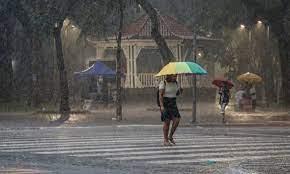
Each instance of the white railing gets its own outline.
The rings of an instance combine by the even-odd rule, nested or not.
[[[138,88],[153,87],[157,87],[160,81],[164,80],[164,77],[160,77],[156,78],[154,73],[140,73],[139,72],[138,77],[141,83],[141,86],[138,86]],[[197,76],[197,87],[212,87],[211,82],[212,79],[206,76]],[[178,81],[181,82],[181,85],[183,88],[187,88],[192,87],[192,76],[178,76]]]
[[[140,73],[139,72],[138,77],[140,81],[142,86],[141,87],[141,88],[148,87],[157,87],[159,83],[160,78],[156,78],[154,75],[156,74],[150,73]]]

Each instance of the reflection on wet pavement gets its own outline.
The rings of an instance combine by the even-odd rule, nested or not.
[[[0,169],[0,174],[47,174],[52,172],[41,170],[36,169],[32,169],[16,168],[8,168],[4,169]]]

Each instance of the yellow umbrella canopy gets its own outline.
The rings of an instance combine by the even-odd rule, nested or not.
[[[242,74],[237,77],[238,81],[246,83],[255,84],[255,83],[259,83],[263,80],[262,79],[259,75],[252,73],[248,72],[244,74]]]

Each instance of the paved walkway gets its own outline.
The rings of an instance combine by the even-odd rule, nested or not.
[[[120,125],[118,126],[106,126],[79,128],[62,128],[56,127],[32,129],[8,130],[0,131],[0,157],[0,173],[8,172],[15,173],[61,173],[65,174],[84,173],[130,174],[141,173],[152,174],[156,173],[167,174],[187,174],[196,173],[229,174],[266,173],[270,174],[285,173],[289,173],[290,169],[290,153],[289,144],[290,146],[289,128],[249,128],[226,128],[182,127],[175,134],[176,146],[162,146],[162,130],[161,126],[127,125]]]
[[[90,110],[89,112],[73,113],[70,118],[65,124],[67,126],[90,126],[97,125],[120,124],[161,124],[159,108],[152,104],[137,104],[127,104],[123,106],[123,119],[120,123],[115,120],[115,111],[114,107],[99,107],[99,108]],[[234,112],[232,106],[229,106],[226,112],[227,125],[239,125],[250,124],[255,125],[259,124],[264,125],[290,125],[290,114],[286,110],[282,111],[268,111],[258,110],[254,113],[238,112]],[[49,126],[49,122],[58,118],[60,115],[53,113],[35,113],[31,112],[21,113],[13,113],[0,113],[0,127],[4,127],[11,126],[15,127],[28,126]],[[198,103],[197,108],[197,120],[199,125],[222,125],[222,117],[219,113],[219,109],[217,105],[206,103]],[[180,112],[182,116],[181,123],[182,126],[186,126],[191,125],[192,116],[191,105],[189,102],[184,104],[179,104]]]

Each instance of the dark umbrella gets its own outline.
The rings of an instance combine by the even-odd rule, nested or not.
[[[220,87],[222,87],[223,83],[224,85],[225,83],[230,90],[234,85],[230,80],[222,79],[224,78],[220,78],[218,79],[214,79],[212,82],[213,85]]]
[[[116,76],[116,72],[111,69],[108,67],[103,63],[99,61],[95,62],[95,64],[88,68],[80,72],[75,72],[74,74],[79,77],[89,77],[98,76],[109,77],[114,78]]]

